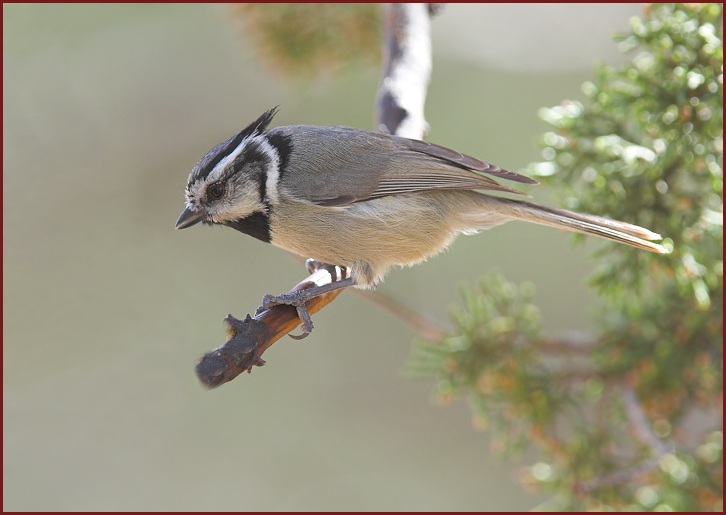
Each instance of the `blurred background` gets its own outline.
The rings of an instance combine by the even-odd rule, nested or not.
[[[401,374],[416,332],[366,300],[349,292],[315,317],[315,332],[301,343],[285,337],[265,354],[268,365],[212,391],[203,389],[193,370],[198,357],[224,342],[223,316],[253,312],[265,293],[282,293],[306,275],[303,268],[282,251],[230,230],[201,227],[179,232],[172,227],[182,209],[187,173],[205,152],[272,106],[282,105],[273,125],[307,123],[372,128],[380,69],[375,65],[303,83],[282,77],[266,68],[232,5],[3,5],[3,276],[4,510],[528,510],[544,498],[525,492],[516,480],[517,468],[532,461],[506,462],[490,454],[488,434],[475,431],[464,403],[437,408],[430,400],[431,383],[407,380]],[[622,58],[610,36],[627,30],[629,17],[641,13],[641,5],[451,5],[433,20],[433,74],[426,105],[431,140],[517,171],[540,158],[535,141],[545,128],[536,111],[566,99],[583,99],[579,84],[590,78],[595,60],[615,64]],[[555,335],[591,329],[590,315],[598,308],[585,285],[595,240],[573,249],[569,235],[544,228],[513,223],[477,236],[459,238],[449,251],[418,267],[392,272],[380,289],[435,320],[446,323],[448,307],[458,300],[457,287],[496,267],[514,282],[534,282],[546,332]],[[550,201],[545,187],[531,190],[537,201]]]

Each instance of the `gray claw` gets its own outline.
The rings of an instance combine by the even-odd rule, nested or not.
[[[312,332],[313,327],[313,323],[304,303],[296,306],[297,313],[302,322],[302,329],[304,333],[308,333]]]
[[[354,278],[350,276],[324,285],[318,286],[312,282],[299,286],[303,289],[277,296],[268,294],[263,297],[263,308],[268,309],[273,306],[278,305],[290,305],[295,307],[298,315],[302,322],[302,327],[303,335],[309,334],[313,328],[313,324],[305,305],[306,302],[319,296],[333,291],[353,286],[357,284]],[[332,271],[330,276],[335,277],[335,275]]]
[[[313,329],[313,324],[310,316],[306,309],[304,295],[301,295],[301,292],[282,294],[278,296],[268,294],[263,297],[263,309],[268,309],[277,305],[289,305],[295,307],[299,318],[302,322],[302,334],[297,336],[289,335],[294,339],[304,339]]]

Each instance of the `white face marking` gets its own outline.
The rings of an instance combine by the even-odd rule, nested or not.
[[[252,213],[266,209],[266,201],[274,205],[279,199],[278,188],[280,159],[278,149],[271,145],[264,134],[260,134],[253,137],[246,138],[231,152],[217,163],[208,175],[195,181],[188,189],[186,193],[186,206],[195,209],[204,209],[208,214],[210,219],[217,223],[237,220],[248,216]],[[264,154],[268,161],[264,165],[266,199],[260,199],[260,175],[251,176],[243,170],[235,174],[230,174],[235,161],[246,148],[253,145],[257,145],[257,150]],[[221,199],[211,202],[207,200],[202,202],[207,196],[206,190],[207,186],[222,180],[226,187],[225,196]]]
[[[204,196],[207,185],[212,183],[218,180],[226,170],[228,166],[232,164],[236,158],[253,138],[245,138],[231,153],[220,161],[205,178],[199,179],[193,183],[186,193],[186,204],[188,208],[197,209],[201,207],[201,203],[200,199]]]
[[[219,162],[212,170],[207,177],[206,182],[210,184],[220,179],[227,169],[232,165],[234,161],[250,142],[257,138],[245,138],[233,151]]]
[[[278,187],[280,168],[280,158],[278,150],[273,146],[269,142],[265,136],[262,135],[254,139],[258,142],[260,150],[266,154],[270,160],[270,164],[267,170],[266,188],[267,200],[273,205],[277,204],[279,200]]]
[[[259,199],[258,186],[252,182],[244,185],[238,185],[228,186],[228,192],[225,198],[215,202],[207,207],[207,211],[211,219],[216,223],[222,223],[226,221],[234,221],[246,217],[255,212],[264,210],[265,206]]]

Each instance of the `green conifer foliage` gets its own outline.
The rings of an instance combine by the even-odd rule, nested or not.
[[[539,113],[551,129],[542,136],[543,162],[531,164],[531,171],[553,186],[565,208],[600,214],[641,225],[663,235],[671,255],[655,255],[613,243],[604,243],[595,254],[598,266],[591,283],[603,300],[598,334],[586,341],[553,341],[542,336],[532,285],[515,286],[495,272],[462,293],[463,305],[452,312],[453,330],[439,342],[425,342],[415,345],[408,368],[410,375],[436,378],[435,396],[442,400],[465,396],[470,400],[476,425],[492,429],[496,448],[506,454],[534,446],[540,460],[522,473],[523,482],[553,494],[545,509],[691,511],[723,510],[722,426],[723,256],[722,172],[723,88],[722,4],[650,4],[643,18],[632,19],[631,33],[618,38],[621,50],[632,58],[622,67],[598,66],[593,80],[582,85],[587,102],[568,101]]]

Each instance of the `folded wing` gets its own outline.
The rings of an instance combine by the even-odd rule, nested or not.
[[[293,178],[283,176],[281,185],[297,198],[320,205],[339,206],[393,195],[432,190],[490,190],[522,194],[516,190],[499,184],[493,177],[529,184],[538,184],[535,180],[441,146],[420,141],[342,127],[297,126],[275,128],[294,131],[297,144],[292,151],[299,154],[292,162],[305,163],[306,171],[292,172]]]

